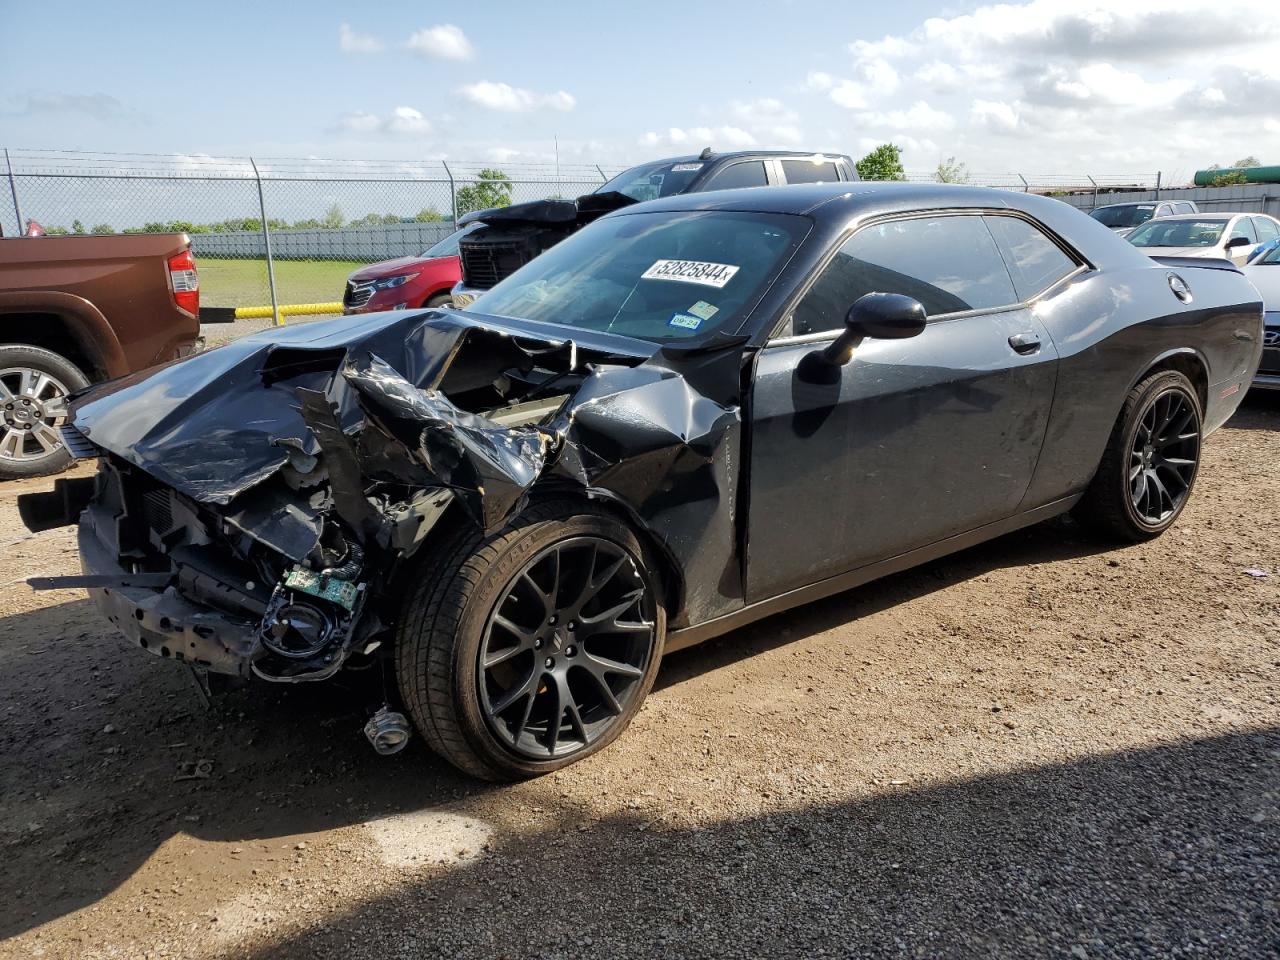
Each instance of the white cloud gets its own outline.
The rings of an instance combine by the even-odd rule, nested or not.
[[[847,109],[862,109],[868,106],[867,92],[864,87],[849,80],[841,80],[827,92],[830,100],[838,105]]]
[[[415,108],[407,106],[397,106],[387,122],[387,129],[394,133],[412,135],[422,135],[431,131],[431,125],[421,112]]]
[[[698,145],[721,149],[728,147],[738,148],[754,146],[757,141],[751,133],[738,127],[730,125],[723,125],[715,127],[697,126],[688,129],[673,127],[664,133],[650,131],[644,134],[638,141],[641,146],[650,147],[688,145]]]
[[[474,51],[471,43],[460,28],[451,24],[444,24],[419,30],[412,34],[407,43],[409,49],[421,55],[434,58],[459,61],[464,61],[472,59]]]
[[[564,91],[542,94],[500,82],[481,81],[459,88],[458,92],[464,99],[478,106],[491,110],[507,112],[525,112],[544,108],[562,111],[573,110],[577,100],[570,94]]]
[[[806,88],[812,91],[821,92],[826,92],[832,89],[838,82],[837,78],[828,73],[819,71],[812,71],[807,74],[805,84]]]
[[[950,114],[932,107],[926,101],[918,100],[905,109],[859,114],[858,121],[868,126],[888,128],[894,130],[946,130],[955,126],[955,120]]]
[[[971,105],[970,118],[978,126],[994,130],[1007,132],[1015,130],[1019,123],[1019,114],[1013,105],[1004,102],[975,99]]]
[[[339,127],[352,133],[369,135],[382,134],[414,138],[420,138],[430,133],[433,125],[418,109],[408,106],[396,106],[387,117],[362,110],[352,112],[339,119]]]
[[[951,89],[961,84],[961,72],[950,64],[940,60],[933,60],[919,68],[913,75],[914,80],[936,90]]]
[[[342,23],[339,30],[339,50],[344,53],[367,54],[379,53],[383,48],[382,43],[372,35],[356,33],[348,23]]]
[[[858,65],[857,70],[860,78],[875,92],[879,94],[891,93],[897,89],[900,84],[900,79],[898,73],[894,67],[884,59],[875,58],[866,60]]]

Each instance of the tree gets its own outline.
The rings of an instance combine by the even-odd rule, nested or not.
[[[1250,155],[1242,159],[1236,161],[1232,166],[1236,168],[1254,168],[1262,165],[1256,156]]]
[[[66,227],[55,226],[43,228],[46,236],[66,236],[69,232]]]
[[[1244,173],[1239,170],[1234,170],[1212,178],[1209,186],[1225,186],[1245,184],[1248,182]]]
[[[91,228],[90,233],[94,235],[110,235],[114,233],[113,228],[108,224],[103,223],[96,225]]]
[[[323,227],[331,229],[336,229],[342,227],[344,222],[344,217],[340,206],[335,202],[327,212],[323,220]]]
[[[74,235],[85,235],[86,231],[82,223],[79,219],[74,219],[71,228],[71,233]]]
[[[941,183],[967,183],[969,178],[966,164],[962,162],[957,163],[956,158],[952,156],[939,163],[935,173],[936,180]]]
[[[458,189],[456,197],[456,211],[458,216],[474,211],[511,205],[512,187],[509,176],[500,170],[487,168],[480,171],[477,177],[477,182]]]
[[[424,208],[418,212],[414,218],[415,222],[425,223],[440,222],[445,219],[443,215],[433,208]]]
[[[901,163],[901,148],[891,143],[879,145],[855,164],[859,177],[864,180],[879,181],[905,181],[905,172]]]

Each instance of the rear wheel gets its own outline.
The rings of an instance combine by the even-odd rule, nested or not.
[[[67,419],[67,395],[89,385],[86,376],[66,358],[43,348],[18,344],[0,345],[0,480],[39,476],[60,472],[71,463],[71,456],[62,444],[58,429]]]
[[[575,502],[553,502],[532,508],[495,536],[466,535],[424,575],[402,611],[397,652],[399,687],[416,725],[434,750],[463,771],[490,780],[520,779],[550,772],[605,748],[630,723],[651,687],[659,665],[665,633],[665,613],[639,543],[630,529],[609,514]]]
[[[443,293],[439,293],[429,298],[425,304],[426,308],[441,308],[452,304],[452,297],[448,291]]]
[[[1188,501],[1197,475],[1201,447],[1203,414],[1199,397],[1188,377],[1178,371],[1162,371],[1149,376],[1132,389],[1125,402],[1097,472],[1075,512],[1080,520],[1103,534],[1134,543],[1155,538],[1171,526]]]

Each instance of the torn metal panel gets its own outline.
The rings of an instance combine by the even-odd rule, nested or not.
[[[406,446],[442,485],[456,492],[469,512],[489,532],[502,526],[519,505],[542,470],[552,437],[532,426],[504,427],[486,418],[460,410],[439,391],[416,388],[378,357],[371,356],[347,363],[342,375],[360,391],[370,415]]]

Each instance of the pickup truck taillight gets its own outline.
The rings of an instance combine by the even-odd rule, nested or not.
[[[193,316],[199,316],[199,284],[195,261],[189,249],[168,258],[168,265],[173,297],[177,306]]]

